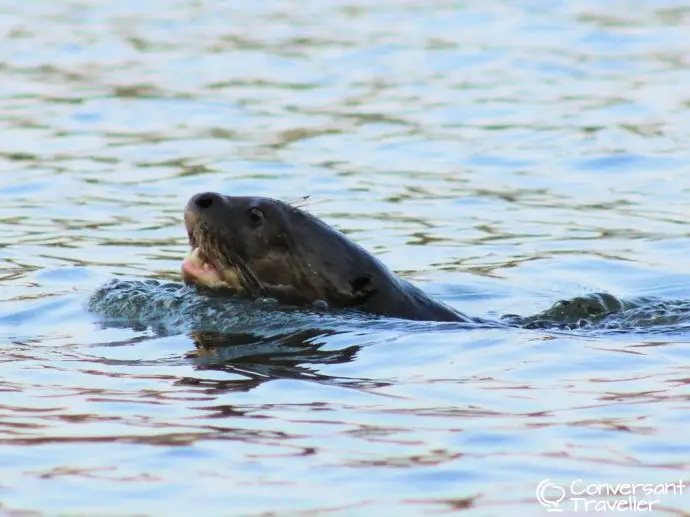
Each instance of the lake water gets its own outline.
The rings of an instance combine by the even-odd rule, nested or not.
[[[596,292],[690,301],[690,89],[690,6],[679,0],[468,1],[340,0],[37,1],[0,3],[0,363],[0,513],[10,516],[289,516],[548,515],[534,493],[542,480],[565,488],[541,485],[545,501],[572,516],[598,511],[573,498],[583,485],[679,483],[690,470],[690,331],[600,333],[393,323],[383,328],[345,319],[329,331],[299,327],[307,321],[267,309],[229,336],[235,343],[204,355],[194,344],[198,336],[173,309],[163,316],[165,331],[146,322],[113,324],[86,307],[91,294],[110,279],[179,281],[179,265],[188,248],[181,211],[190,195],[207,190],[294,200],[310,194],[307,208],[370,250],[401,275],[466,314],[488,318],[541,311],[560,299]],[[636,497],[654,505],[637,513],[678,516],[690,510],[690,489]],[[592,492],[588,503],[623,499]]]

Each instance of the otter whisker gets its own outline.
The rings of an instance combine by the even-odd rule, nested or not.
[[[258,296],[263,294],[265,290],[261,282],[244,260],[239,257],[237,253],[228,246],[221,246],[215,235],[203,228],[204,235],[200,238],[201,246],[201,254],[206,256],[208,260],[216,263],[216,267],[221,268],[224,266],[232,269],[238,276],[243,289],[253,296]],[[232,243],[232,238],[228,240]]]
[[[242,282],[247,290],[251,292],[252,295],[257,296],[263,294],[265,290],[261,282],[247,264],[240,258],[236,256],[232,261],[235,268],[241,276]]]
[[[295,208],[303,208],[309,205],[309,200],[311,199],[311,195],[306,195],[299,198],[293,200],[287,201],[286,200],[286,204],[291,206]]]

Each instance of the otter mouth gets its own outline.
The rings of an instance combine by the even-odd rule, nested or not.
[[[183,261],[181,268],[183,281],[187,284],[206,288],[230,290],[234,292],[239,292],[243,290],[238,273],[234,267],[221,267],[218,260],[214,259],[211,246],[205,245],[204,235],[197,226],[195,219],[185,214],[185,221],[187,228],[190,250]]]
[[[199,285],[213,288],[226,287],[230,287],[223,277],[221,273],[202,252],[201,248],[193,245],[190,251],[182,263],[182,275],[185,283]]]

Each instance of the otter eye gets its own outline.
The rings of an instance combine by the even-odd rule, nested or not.
[[[254,225],[258,225],[262,223],[265,218],[263,211],[258,208],[254,207],[249,209],[247,213],[250,223]]]

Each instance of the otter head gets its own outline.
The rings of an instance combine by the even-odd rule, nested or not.
[[[225,196],[217,193],[200,193],[190,199],[185,209],[184,218],[191,250],[182,267],[183,278],[186,283],[208,288],[226,290],[251,297],[270,297],[286,303],[312,303],[322,301],[334,307],[352,307],[364,302],[376,292],[375,273],[383,267],[377,260],[343,235],[317,218],[295,207],[270,198]]]

